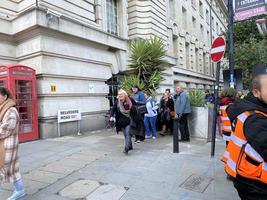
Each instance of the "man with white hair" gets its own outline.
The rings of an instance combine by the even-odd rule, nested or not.
[[[191,112],[190,102],[188,96],[184,90],[183,90],[182,86],[178,84],[177,86],[176,84],[176,96],[175,107],[175,111],[178,117],[180,123],[179,130],[180,128],[181,137],[181,141],[187,142],[185,141],[190,141],[190,136],[189,132],[188,125],[187,117]]]

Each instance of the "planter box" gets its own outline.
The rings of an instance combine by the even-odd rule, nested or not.
[[[213,109],[214,105],[212,104],[207,105],[209,106],[203,107],[192,107],[192,112],[189,116],[188,123],[190,133],[190,137],[205,139],[207,140],[207,142],[211,141],[212,131],[212,125],[213,113]]]

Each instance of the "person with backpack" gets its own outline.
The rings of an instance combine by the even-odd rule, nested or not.
[[[146,104],[147,112],[144,117],[144,124],[146,132],[146,138],[151,138],[156,139],[156,126],[157,114],[158,105],[156,104],[156,100],[151,97],[151,93],[148,91],[145,92]]]

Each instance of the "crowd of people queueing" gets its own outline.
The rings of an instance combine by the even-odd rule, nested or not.
[[[126,91],[122,90],[122,89],[118,91],[117,99],[111,111],[111,115],[110,120],[115,122],[117,132],[123,132],[125,140],[124,154],[126,154],[133,149],[132,138],[134,136],[136,144],[142,142],[146,139],[157,139],[157,130],[160,130],[160,135],[164,136],[169,133],[172,133],[172,120],[176,115],[180,122],[181,141],[185,142],[190,140],[187,118],[191,110],[189,99],[186,92],[183,89],[181,85],[176,85],[176,94],[172,96],[170,89],[166,89],[165,92],[158,102],[148,90],[143,92],[134,84],[132,87],[133,96],[129,96]]]

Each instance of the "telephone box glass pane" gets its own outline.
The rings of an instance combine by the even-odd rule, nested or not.
[[[16,80],[16,94],[17,106],[19,113],[20,117],[20,121],[19,132],[22,133],[32,132],[33,130],[33,115],[32,111],[33,111],[32,91],[32,82],[28,80]]]
[[[0,87],[6,87],[6,84],[4,80],[0,80]]]

